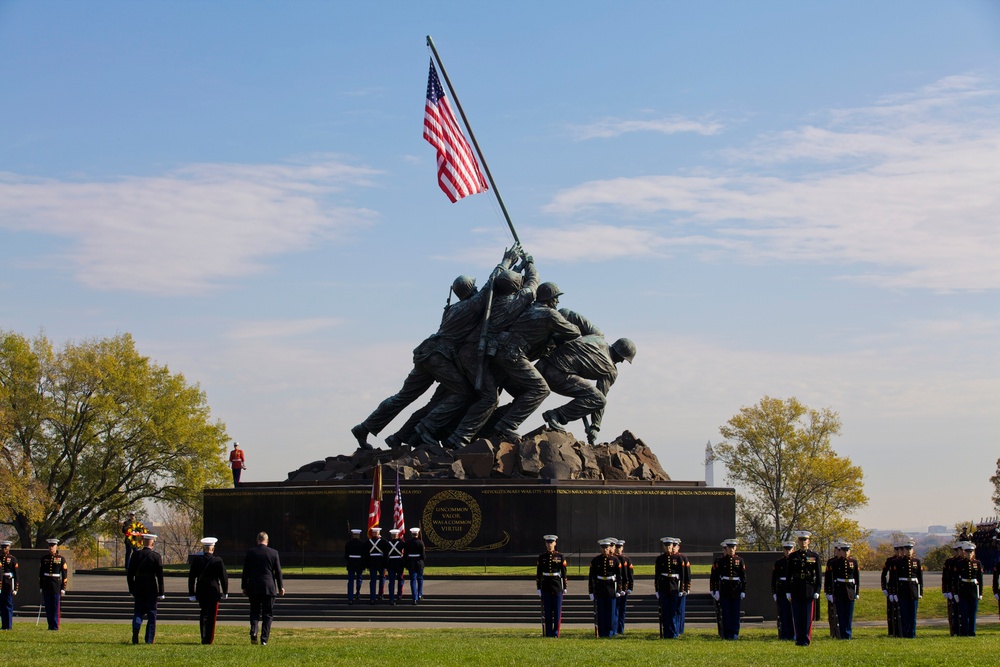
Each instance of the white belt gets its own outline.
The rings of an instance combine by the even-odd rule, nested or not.
[[[53,574],[49,573],[46,573],[42,575],[44,576],[56,578],[61,578],[62,576],[61,574],[57,573]]]
[[[421,554],[407,554],[408,557],[413,558],[421,558],[424,556]]]
[[[919,582],[921,580],[917,578],[900,578],[899,581]]]
[[[13,573],[11,572],[4,572],[3,575],[5,577],[13,577]]]
[[[392,560],[400,560],[403,558],[400,554],[400,556],[389,556],[389,559]]]
[[[363,556],[359,555],[349,555],[348,558],[360,558]]]
[[[978,584],[978,580],[976,579],[968,579],[963,578],[959,579],[963,582],[968,583],[973,583]]]
[[[609,581],[613,581],[616,580],[616,575],[613,575],[609,576],[597,576],[596,578],[599,580]]]
[[[835,580],[836,582],[849,583],[854,584],[856,580],[852,579],[848,579],[836,578]]]
[[[778,581],[785,581],[786,579],[786,577],[779,577]]]
[[[554,573],[542,573],[542,576],[561,578],[561,573],[556,572]]]
[[[738,577],[721,576],[720,578],[721,580],[736,581],[742,580]]]
[[[679,579],[681,575],[677,574],[672,574],[661,573],[661,575],[659,576],[670,578],[674,578]]]

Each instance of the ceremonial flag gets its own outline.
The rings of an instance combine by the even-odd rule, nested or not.
[[[380,525],[381,511],[382,481],[382,475],[381,464],[377,464],[373,470],[373,483],[370,501],[368,518],[367,533],[370,538],[372,535],[372,528]]]
[[[399,479],[399,467],[396,468],[395,493],[393,511],[393,529],[399,529],[399,539],[406,539],[403,507]]]
[[[423,137],[436,149],[439,185],[452,203],[469,195],[484,192],[489,188],[471,148],[462,131],[445,95],[432,59],[430,64],[425,112]]]

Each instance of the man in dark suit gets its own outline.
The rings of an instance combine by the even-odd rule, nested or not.
[[[165,590],[161,555],[153,550],[157,536],[147,533],[142,535],[143,549],[132,555],[126,577],[129,591],[134,596],[134,610],[132,626],[132,644],[139,644],[139,634],[144,617],[147,621],[144,643],[153,644],[155,638],[158,600],[163,599]]]
[[[228,576],[223,560],[214,554],[218,538],[208,537],[201,540],[203,547],[203,554],[192,561],[188,582],[189,600],[198,602],[200,607],[200,631],[202,644],[213,644],[218,611],[219,600],[228,598]]]
[[[247,551],[244,561],[241,587],[243,594],[249,598],[250,606],[250,638],[252,644],[258,644],[258,621],[260,621],[260,645],[267,645],[273,617],[273,608],[275,596],[285,594],[278,552],[268,546],[268,534],[262,531],[257,536],[257,545]]]

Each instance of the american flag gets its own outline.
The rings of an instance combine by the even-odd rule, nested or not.
[[[374,469],[372,490],[370,499],[367,530],[368,537],[372,537],[372,528],[379,526],[381,517],[382,476],[381,464],[377,464]]]
[[[485,192],[488,187],[470,146],[463,134],[457,120],[445,95],[432,60],[430,66],[427,89],[423,137],[436,149],[437,157],[439,186],[453,203],[469,195]]]
[[[395,493],[393,511],[393,529],[399,529],[399,539],[406,539],[404,515],[402,500],[400,489],[399,476],[399,467],[396,468]]]

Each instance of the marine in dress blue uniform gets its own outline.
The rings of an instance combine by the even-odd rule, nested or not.
[[[199,602],[199,626],[202,645],[211,645],[214,640],[219,602],[228,598],[228,574],[222,559],[214,553],[218,540],[214,537],[206,537],[201,540],[203,547],[203,553],[192,560],[188,581],[189,600]]]
[[[681,539],[674,537],[669,549],[670,554],[678,559],[682,568],[682,589],[679,600],[679,603],[675,612],[675,627],[679,636],[684,633],[686,610],[686,603],[691,590],[691,582],[692,582],[690,561],[685,555],[680,552]]]
[[[386,540],[381,538],[381,527],[372,527],[366,548],[367,554],[366,563],[369,573],[370,604],[375,604],[376,599],[381,599],[384,595],[386,567]]]
[[[613,637],[615,632],[615,602],[621,589],[619,560],[613,555],[613,545],[609,537],[598,541],[602,552],[593,558],[590,564],[588,581],[589,597],[595,604],[596,632],[599,637]]]
[[[146,629],[144,637],[145,644],[153,644],[155,640],[158,600],[164,599],[165,593],[161,555],[153,550],[157,536],[147,533],[142,535],[144,547],[132,556],[126,575],[128,588],[134,599],[134,607],[132,623],[132,644],[139,644],[139,635],[144,619],[146,620]]]
[[[630,558],[624,554],[625,541],[621,539],[617,539],[615,543],[615,555],[619,562],[622,580],[621,592],[616,601],[616,635],[623,635],[625,631],[626,609],[628,597],[632,594],[634,585],[634,566]]]
[[[355,597],[360,597],[364,571],[367,563],[367,551],[364,543],[360,539],[361,529],[351,529],[351,537],[345,545],[345,561],[347,572],[347,597],[349,606],[353,604]]]
[[[954,590],[952,590],[954,566],[964,558],[963,553],[963,542],[959,541],[953,545],[953,555],[944,561],[941,574],[941,581],[942,593],[946,600],[949,628],[951,636],[956,636],[959,630],[958,613],[958,608],[957,604],[954,600]]]
[[[0,545],[0,570],[2,570],[2,581],[0,581],[0,629],[7,630],[12,630],[14,603],[14,599],[18,590],[18,563],[16,558],[10,554],[11,541],[2,541]]]
[[[719,607],[719,632],[722,639],[735,640],[739,638],[741,604],[746,592],[746,564],[736,553],[738,546],[738,539],[732,538],[721,542],[724,554],[713,562],[710,577],[710,591]]]
[[[819,596],[822,585],[822,575],[819,554],[809,548],[811,533],[807,531],[796,531],[797,548],[788,558],[788,591],[785,596],[791,603],[793,624],[796,645],[807,646],[811,643],[815,603]]]
[[[916,638],[916,620],[919,602],[923,593],[923,578],[921,561],[912,555],[914,545],[911,539],[902,544],[903,555],[894,559],[890,569],[887,583],[890,601],[897,603],[899,611],[899,625],[900,635],[904,638]]]
[[[774,563],[772,570],[771,585],[772,595],[777,607],[777,627],[779,640],[793,641],[795,637],[791,611],[791,604],[787,597],[788,590],[788,558],[797,545],[793,539],[782,542],[783,556]]]
[[[402,600],[403,584],[403,575],[405,568],[404,543],[400,538],[400,529],[390,529],[390,538],[386,543],[386,554],[389,600],[390,605],[394,606],[397,600]]]
[[[657,557],[654,567],[654,588],[659,607],[660,637],[670,639],[677,637],[681,632],[677,621],[682,601],[686,595],[685,584],[685,568],[683,557],[673,551],[678,538],[664,537],[661,541],[663,553]],[[688,575],[687,588],[690,588],[690,578]],[[689,565],[687,569],[689,576]]]
[[[51,538],[47,540],[49,551],[41,560],[39,571],[39,586],[44,604],[48,626],[48,630],[55,631],[59,630],[61,610],[61,596],[65,594],[68,581],[68,565],[64,557],[58,553],[59,539]]]
[[[858,561],[850,556],[851,544],[841,540],[834,543],[835,556],[827,561],[824,579],[824,591],[828,601],[835,610],[835,638],[847,640],[852,638],[853,615],[855,602],[860,596],[860,571]]]
[[[962,542],[963,554],[962,560],[955,564],[951,574],[952,578],[951,586],[958,609],[958,636],[976,636],[978,604],[981,599],[984,585],[984,569],[982,564],[975,556],[975,544],[970,541]]]
[[[544,637],[560,637],[561,619],[563,597],[568,588],[567,575],[567,563],[564,557],[556,548],[558,536],[551,534],[544,536],[546,550],[537,557],[536,564],[536,588],[542,604]]]
[[[415,527],[410,529],[410,538],[404,543],[404,551],[406,566],[410,581],[411,587],[412,604],[416,605],[423,596],[423,589],[425,558],[425,546],[420,536],[420,529]]]

